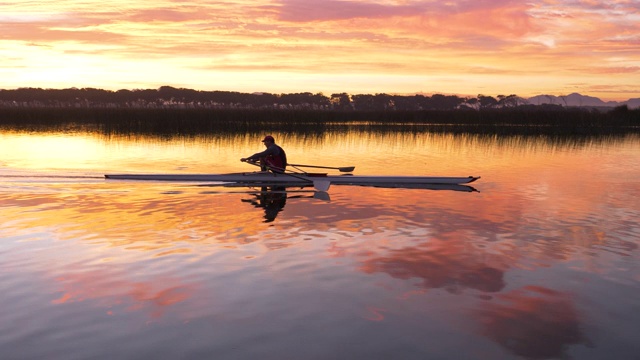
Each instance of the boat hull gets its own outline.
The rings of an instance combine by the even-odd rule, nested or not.
[[[294,183],[307,184],[316,181],[328,181],[334,184],[357,185],[394,184],[466,184],[477,180],[479,177],[470,176],[466,177],[447,177],[425,176],[381,176],[347,175],[309,176],[298,174],[291,175],[287,174],[277,174],[262,172],[247,172],[245,173],[219,174],[107,174],[104,178],[118,180],[130,180],[188,182],[218,182],[241,183],[285,183],[289,184]]]

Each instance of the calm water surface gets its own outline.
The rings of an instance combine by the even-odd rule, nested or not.
[[[332,186],[326,195],[305,188],[282,193],[260,193],[260,189],[230,188],[183,183],[104,181],[102,174],[117,172],[221,172],[254,170],[238,159],[261,150],[260,139],[246,136],[175,139],[105,136],[82,133],[26,133],[2,131],[0,137],[0,359],[611,359],[636,359],[640,351],[640,270],[638,264],[640,236],[640,139],[636,137],[554,141],[542,138],[346,133],[303,138],[274,133],[292,162],[336,166],[356,166],[356,174],[395,174],[457,176],[480,175],[476,192]]]

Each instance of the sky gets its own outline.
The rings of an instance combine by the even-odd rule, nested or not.
[[[599,1],[591,0],[466,0],[458,1],[436,0],[258,0],[254,1],[236,0],[0,0],[0,89],[31,87],[51,88],[152,89],[167,86],[205,90],[281,93],[309,92],[363,94],[453,94],[465,96],[513,94],[524,97],[546,94],[560,96],[576,92],[609,100],[640,98],[640,0]]]

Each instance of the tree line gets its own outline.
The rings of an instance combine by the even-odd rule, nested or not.
[[[24,88],[5,90],[0,89],[0,107],[116,108],[200,108],[223,109],[288,109],[378,111],[410,111],[423,110],[486,109],[511,108],[528,105],[526,100],[515,95],[500,95],[496,97],[481,95],[474,97],[462,97],[454,95],[435,94],[430,96],[423,95],[359,94],[336,93],[327,96],[322,93],[313,93],[307,92],[282,94],[260,93],[246,93],[226,91],[203,91],[165,86],[155,89],[140,89],[128,90],[124,89],[115,91],[92,88],[44,89],[40,88]],[[543,105],[553,108],[561,105]]]

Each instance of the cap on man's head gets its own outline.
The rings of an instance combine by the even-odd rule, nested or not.
[[[270,135],[268,135],[261,141],[264,142],[275,142],[274,138]]]

